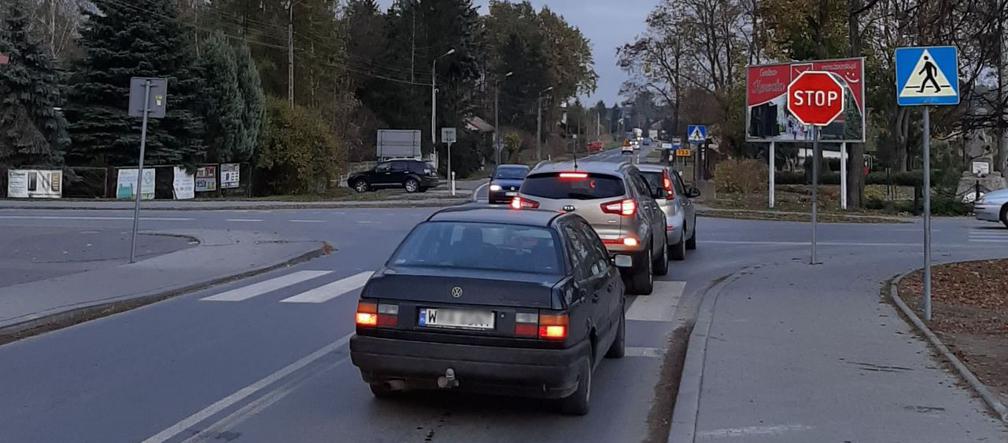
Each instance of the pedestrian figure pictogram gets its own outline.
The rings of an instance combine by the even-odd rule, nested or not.
[[[935,79],[935,75],[938,70],[935,64],[931,62],[929,57],[926,55],[922,57],[924,64],[922,70],[917,74],[924,74],[925,77],[920,86],[919,93],[923,93],[926,85],[929,81],[933,84],[936,93],[940,93],[942,89],[941,87]]]
[[[949,47],[928,47],[926,48],[901,48],[896,51],[896,66],[897,94],[898,104],[902,106],[934,104],[955,104],[959,102],[957,56],[955,48]]]

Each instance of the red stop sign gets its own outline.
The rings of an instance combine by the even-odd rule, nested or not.
[[[826,126],[844,112],[844,102],[843,87],[835,77],[828,72],[818,71],[803,71],[788,85],[787,108],[803,125]]]

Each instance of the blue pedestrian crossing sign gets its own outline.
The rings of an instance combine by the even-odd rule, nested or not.
[[[689,125],[687,131],[687,138],[689,142],[694,143],[701,143],[707,140],[707,130],[706,126],[702,125]]]
[[[921,47],[899,48],[895,50],[897,103],[901,106],[958,105],[960,100],[957,48],[950,46],[939,46],[935,47]]]

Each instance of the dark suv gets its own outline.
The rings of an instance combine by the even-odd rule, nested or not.
[[[435,170],[430,164],[419,160],[406,159],[386,161],[378,163],[372,170],[351,174],[347,181],[348,185],[358,192],[365,192],[372,189],[402,187],[408,192],[423,192],[430,188],[435,187],[440,183]]]

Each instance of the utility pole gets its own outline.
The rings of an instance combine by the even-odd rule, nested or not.
[[[435,150],[437,145],[436,122],[436,64],[438,59],[453,54],[455,51],[454,47],[440,56],[435,57],[432,63],[432,74],[431,91],[432,97],[431,102],[431,129],[432,145]]]
[[[537,137],[536,141],[537,151],[537,161],[542,161],[542,151],[541,128],[541,122],[542,100],[546,97],[541,95],[553,89],[552,85],[540,92],[537,102],[538,103],[537,110]]]
[[[494,108],[495,119],[494,128],[494,144],[496,151],[496,163],[500,166],[502,159],[502,142],[500,134],[499,121],[499,95],[501,83],[503,80],[514,74],[510,71],[505,74],[503,78],[496,81]]]
[[[294,1],[290,0],[288,3],[289,18],[288,25],[288,97],[289,105],[292,109],[294,105],[294,52],[293,29],[293,13]]]
[[[411,9],[412,9],[411,20],[412,18],[411,33],[411,82],[415,82],[415,11],[416,5],[413,5]]]

